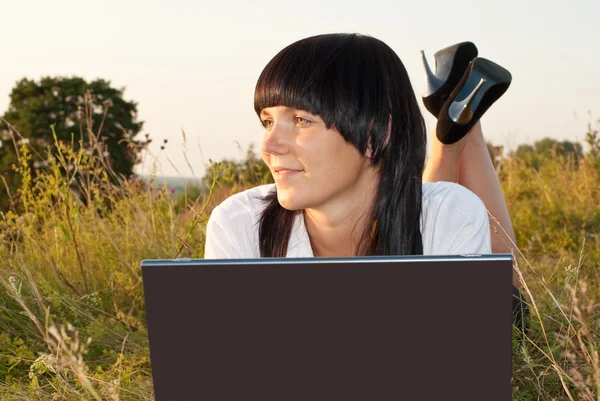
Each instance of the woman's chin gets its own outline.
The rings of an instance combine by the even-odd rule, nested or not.
[[[303,203],[301,200],[301,197],[294,193],[294,191],[287,190],[283,190],[278,188],[277,193],[278,200],[281,206],[286,209],[292,211],[299,210],[304,208]]]

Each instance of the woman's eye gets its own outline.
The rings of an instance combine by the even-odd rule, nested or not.
[[[297,126],[304,127],[306,127],[310,125],[311,121],[302,117],[296,116],[295,118],[295,122]]]
[[[272,126],[273,122],[272,120],[263,120],[262,123],[265,128],[270,128]]]

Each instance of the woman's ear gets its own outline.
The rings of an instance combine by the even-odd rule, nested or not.
[[[392,122],[392,116],[390,113],[388,120],[388,124],[387,128],[386,137],[384,144],[384,148],[386,148],[389,142],[391,136]]]
[[[384,150],[388,145],[391,135],[392,121],[392,117],[390,113],[388,120],[388,124],[387,129],[386,136],[383,147],[384,147]],[[372,159],[372,149],[371,142],[369,141],[365,155],[368,159]]]

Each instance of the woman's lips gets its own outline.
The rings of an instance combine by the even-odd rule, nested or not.
[[[275,178],[281,180],[286,180],[296,176],[305,171],[303,170],[282,169],[279,169],[275,171]]]

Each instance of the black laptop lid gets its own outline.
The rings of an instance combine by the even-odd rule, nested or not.
[[[512,331],[511,292],[512,262],[510,255],[489,255],[476,257],[415,257],[332,259],[299,259],[143,261],[142,267],[152,367],[156,400],[187,400],[218,401],[251,400],[271,401],[294,400],[464,400],[510,401],[511,397],[511,337]]]

